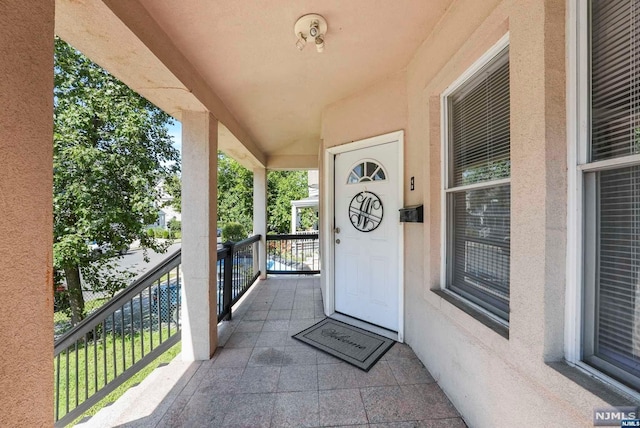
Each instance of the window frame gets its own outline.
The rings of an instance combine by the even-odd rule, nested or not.
[[[467,305],[501,325],[508,328],[509,324],[508,317],[502,317],[489,310],[467,297],[449,288],[453,264],[451,263],[453,247],[450,242],[453,230],[451,199],[450,195],[464,191],[498,186],[511,183],[511,177],[455,187],[451,186],[451,174],[452,168],[450,152],[451,147],[449,139],[451,130],[449,105],[451,95],[455,95],[458,90],[465,84],[474,80],[478,76],[478,72],[490,63],[510,46],[509,33],[507,32],[488,50],[477,60],[457,79],[443,91],[440,97],[441,113],[440,117],[441,123],[441,213],[441,257],[440,290]]]
[[[595,193],[589,194],[591,188],[595,188],[595,172],[640,165],[640,155],[630,155],[616,158],[590,162],[590,131],[591,123],[590,106],[591,102],[590,45],[591,17],[589,0],[569,0],[567,18],[567,38],[568,42],[567,57],[567,164],[568,168],[567,185],[567,233],[565,325],[564,337],[565,349],[565,361],[636,399],[640,399],[640,392],[619,381],[587,361],[599,357],[584,354],[594,348],[594,332],[596,320],[594,301],[596,293],[596,276],[594,264],[586,261],[596,257],[597,213],[598,208]],[[608,368],[611,373],[628,373],[612,365]],[[599,367],[606,367],[608,363],[602,360]]]

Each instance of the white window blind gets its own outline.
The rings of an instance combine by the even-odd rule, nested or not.
[[[640,387],[640,166],[614,165],[603,170],[589,169],[585,176],[587,220],[585,227],[586,235],[585,284],[586,288],[584,354],[585,360],[623,382],[636,388]],[[589,154],[591,162],[607,159],[619,159],[624,162],[624,157],[640,153],[640,2],[636,0],[591,0],[591,58],[591,133]]]
[[[480,305],[503,319],[508,320],[509,308],[510,240],[510,114],[509,58],[507,47],[473,77],[448,97],[449,152],[448,225],[448,288]]]
[[[454,187],[509,177],[510,175],[510,122],[509,67],[508,56],[505,52],[464,87],[450,97],[452,152],[452,183]]]
[[[640,153],[640,117],[638,109],[640,97],[640,3],[636,0],[598,0],[592,2],[591,67],[592,126],[591,147],[591,160],[594,161]]]

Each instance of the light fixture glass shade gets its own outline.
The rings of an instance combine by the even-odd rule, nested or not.
[[[303,50],[305,46],[307,41],[303,34],[300,34],[298,38],[296,43],[296,47],[301,51]]]
[[[324,48],[324,39],[322,35],[320,35],[315,38],[315,42],[316,48],[319,53],[323,52]]]

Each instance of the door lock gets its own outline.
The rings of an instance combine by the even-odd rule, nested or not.
[[[336,239],[335,243],[336,241],[336,244],[340,244],[340,239]]]

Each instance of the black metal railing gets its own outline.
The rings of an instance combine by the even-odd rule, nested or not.
[[[152,270],[144,274],[103,306],[94,312],[56,341],[54,349],[54,413],[56,426],[67,425],[180,340],[181,333],[180,314],[181,308],[180,285],[181,250],[178,250]]]
[[[55,342],[54,353],[54,378],[55,426],[65,426],[74,420],[180,340],[181,334],[181,250],[178,250],[156,267],[139,278],[108,302],[66,333]],[[258,268],[258,247],[261,236],[257,235],[242,241],[228,245],[217,251],[217,261],[218,321],[231,318],[231,308],[251,286],[261,274]]]
[[[218,274],[218,320],[231,319],[231,308],[235,304],[257,279],[260,274],[258,266],[258,247],[261,237],[260,235],[256,235],[236,243],[226,243],[222,249],[218,250],[217,256],[218,260],[217,264]]]
[[[266,235],[267,247],[267,274],[320,274],[319,233],[307,233],[303,234]]]

